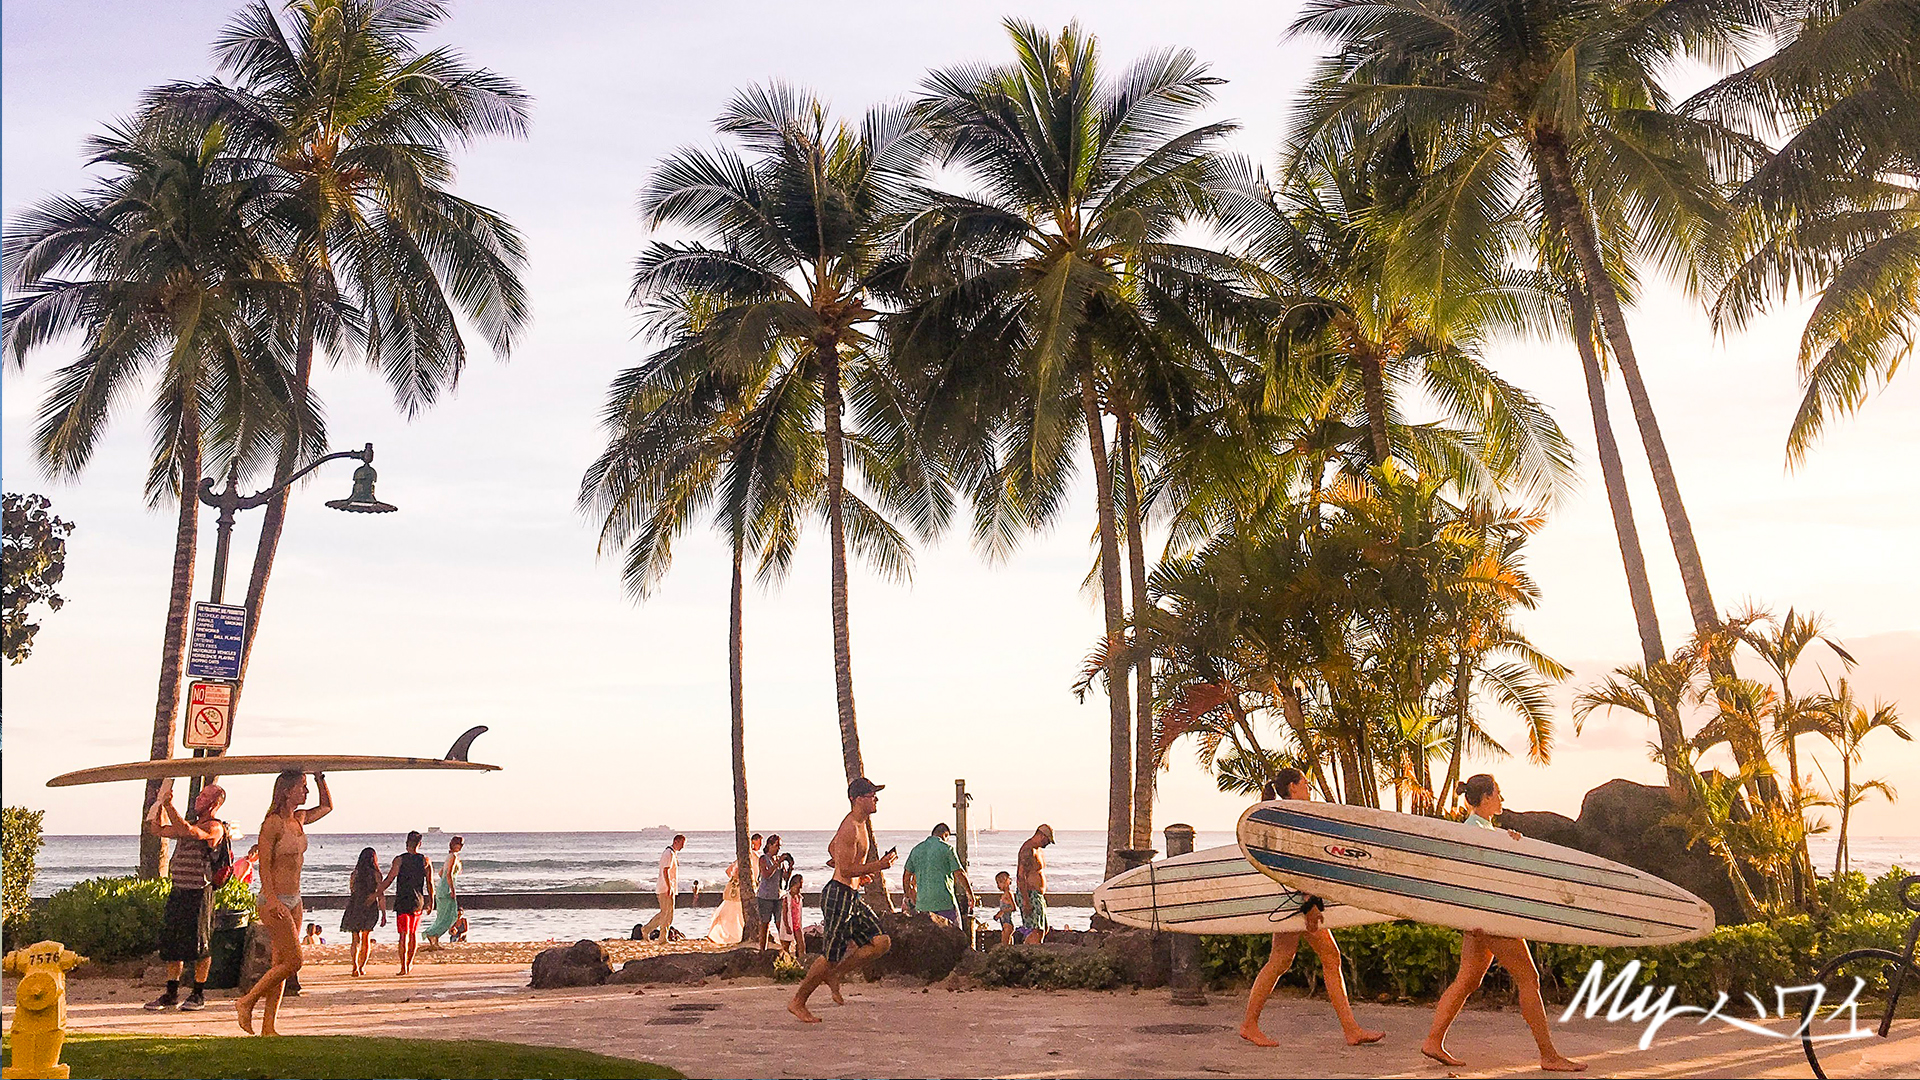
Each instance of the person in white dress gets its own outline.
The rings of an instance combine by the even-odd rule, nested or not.
[[[706,935],[708,940],[718,944],[727,945],[739,944],[744,938],[745,922],[738,881],[738,860],[726,868],[728,880],[722,903],[716,912]]]

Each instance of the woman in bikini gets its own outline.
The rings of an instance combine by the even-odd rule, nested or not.
[[[1526,940],[1489,934],[1476,930],[1463,931],[1460,970],[1454,982],[1440,995],[1431,1029],[1421,1049],[1424,1055],[1449,1067],[1466,1064],[1446,1051],[1445,1040],[1449,1027],[1461,1011],[1468,997],[1480,986],[1491,963],[1497,960],[1513,979],[1524,1018],[1535,1039],[1543,1071],[1583,1072],[1586,1064],[1563,1057],[1553,1046],[1536,970]],[[1466,823],[1499,832],[1494,820],[1504,807],[1498,784],[1490,774],[1478,774],[1459,784],[1470,813]],[[1505,830],[1515,840],[1522,839],[1519,831]]]
[[[1258,1046],[1271,1047],[1280,1045],[1261,1030],[1257,1021],[1279,978],[1291,969],[1298,944],[1304,938],[1320,959],[1323,981],[1348,1045],[1373,1044],[1384,1037],[1384,1032],[1361,1027],[1354,1016],[1344,985],[1341,952],[1323,923],[1319,900],[1313,899],[1301,910],[1307,929],[1272,934],[1270,954],[1251,987],[1245,1018],[1239,1030],[1240,1037]],[[1311,788],[1300,769],[1283,769],[1262,793],[1265,800],[1280,798],[1306,800],[1311,798]]]
[[[235,1002],[238,1022],[247,1033],[254,1034],[253,1009],[264,997],[265,1006],[260,1035],[277,1035],[275,1021],[287,979],[303,966],[299,934],[302,921],[301,877],[307,845],[305,826],[326,816],[333,807],[324,774],[312,774],[320,800],[314,808],[301,809],[309,793],[306,775],[292,769],[277,775],[270,809],[260,829],[258,862],[260,891],[257,907],[260,920],[270,939],[272,964],[251,989]]]

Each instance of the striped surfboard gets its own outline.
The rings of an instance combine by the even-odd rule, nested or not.
[[[1281,885],[1249,862],[1238,846],[1228,845],[1162,860],[1125,871],[1099,886],[1092,895],[1095,910],[1127,926],[1196,934],[1257,934],[1306,930],[1300,910],[1310,897]],[[1324,924],[1334,928],[1389,921],[1390,917],[1339,904],[1326,904]]]
[[[1332,803],[1282,801],[1257,804],[1242,815],[1237,832],[1240,848],[1256,867],[1282,884],[1398,918],[1539,941],[1585,945],[1655,945],[1698,939],[1714,927],[1713,909],[1690,892],[1643,871],[1562,846],[1463,823]]]

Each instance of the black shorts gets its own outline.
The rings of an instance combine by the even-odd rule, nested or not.
[[[210,937],[214,889],[186,889],[175,887],[168,894],[159,941],[160,958],[164,961],[195,962],[210,955]]]
[[[772,898],[758,897],[757,901],[758,921],[764,924],[771,924],[777,916],[781,903],[780,898]]]

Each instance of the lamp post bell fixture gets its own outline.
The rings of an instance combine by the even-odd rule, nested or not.
[[[200,502],[219,511],[216,521],[216,543],[208,601],[219,605],[224,599],[232,530],[237,512],[266,505],[273,497],[325,463],[341,459],[354,459],[362,463],[353,475],[351,492],[346,498],[327,501],[326,506],[351,513],[391,513],[399,508],[376,498],[374,490],[377,474],[372,465],[374,449],[370,441],[360,450],[333,452],[316,459],[289,476],[287,480],[251,495],[240,495],[238,488],[238,462],[229,466],[224,488],[216,491],[212,477],[202,478],[198,491]],[[194,777],[190,784],[189,801],[197,795],[204,782],[203,777]],[[218,756],[224,751],[196,749],[193,756]]]

